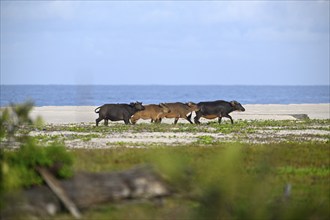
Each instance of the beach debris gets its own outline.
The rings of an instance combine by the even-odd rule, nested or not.
[[[305,120],[310,119],[307,114],[289,114],[296,119],[301,120]]]

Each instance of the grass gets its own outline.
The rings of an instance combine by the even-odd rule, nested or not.
[[[273,218],[284,219],[327,219],[330,215],[330,156],[330,147],[326,144],[303,144],[299,143],[293,144],[226,144],[214,145],[210,147],[205,147],[193,145],[171,148],[165,146],[156,148],[142,149],[129,149],[125,147],[110,149],[86,150],[88,149],[71,150],[75,157],[74,170],[83,170],[91,172],[105,172],[123,170],[142,164],[150,164],[155,167],[175,190],[176,195],[167,199],[163,206],[159,207],[151,202],[145,202],[138,204],[108,204],[95,209],[88,210],[84,213],[85,219],[224,219],[269,219]],[[291,188],[291,194],[286,202],[283,190],[288,184]],[[208,137],[202,137],[203,142],[208,141]]]
[[[276,120],[253,120],[249,121],[243,120],[236,120],[232,126],[227,120],[221,124],[213,121],[208,123],[199,125],[182,123],[178,123],[177,125],[169,124],[161,123],[163,124],[140,123],[135,125],[128,126],[120,123],[110,123],[108,127],[102,125],[97,127],[93,124],[83,124],[79,125],[75,124],[69,125],[49,125],[44,128],[45,131],[63,131],[86,132],[98,132],[102,133],[117,132],[124,132],[128,131],[133,132],[163,132],[167,131],[178,132],[214,132],[230,133],[240,131],[242,132],[253,133],[258,129],[273,129],[281,130],[285,129],[296,130],[300,130],[309,129],[315,127],[315,129],[322,130],[330,131],[330,119],[326,119],[320,120],[312,119],[314,120],[284,120],[280,121]]]
[[[215,142],[215,141],[214,137],[207,135],[203,135],[205,136],[198,136],[198,138],[197,143],[200,144],[211,144]]]
[[[274,133],[284,130],[315,130],[330,131],[330,119],[326,120],[276,121],[271,120],[261,121],[247,121],[237,120],[233,126],[227,121],[219,125],[216,121],[200,125],[195,125],[180,123],[176,125],[170,124],[156,124],[142,123],[130,126],[122,124],[112,124],[108,127],[102,126],[96,127],[92,124],[72,125],[48,125],[35,137],[41,143],[56,141],[81,140],[83,144],[94,138],[104,138],[112,134],[124,134],[128,132],[138,135],[144,132],[157,132],[192,133],[197,135],[196,141],[188,144],[167,145],[156,143],[136,143],[142,148],[129,148],[129,143],[121,141],[105,143],[114,148],[100,149],[70,149],[71,154],[75,157],[73,167],[74,171],[102,172],[120,171],[144,164],[148,164],[154,167],[163,177],[173,190],[175,194],[165,200],[161,207],[152,201],[124,201],[118,204],[105,204],[83,211],[83,219],[326,219],[330,218],[330,156],[329,135],[311,134],[305,135],[291,134],[283,138],[276,136],[265,136],[264,132]],[[218,140],[213,136],[218,133],[234,136],[228,141]],[[67,135],[58,135],[52,136],[47,134],[54,131],[63,132],[67,131],[74,132]],[[71,219],[71,215],[63,213],[50,219]],[[36,128],[26,126],[18,132],[25,133]],[[290,189],[290,195],[286,196],[284,189]],[[244,143],[245,140],[257,141],[261,142],[251,143]]]
[[[220,124],[216,122],[210,122],[206,124],[199,125],[183,123],[178,123],[177,125],[169,124],[158,124],[142,123],[128,126],[120,123],[112,123],[107,127],[102,125],[97,128],[94,124],[50,125],[45,126],[38,134],[37,137],[41,141],[61,140],[63,141],[77,139],[84,141],[89,141],[93,138],[103,138],[112,134],[134,134],[138,135],[144,132],[161,132],[165,134],[168,132],[175,133],[188,133],[195,134],[204,133],[202,136],[206,133],[211,134],[220,134],[227,135],[224,139],[218,140],[217,139],[210,141],[202,137],[198,137],[197,144],[203,143],[208,145],[216,143],[220,141],[235,142],[253,143],[274,142],[272,143],[280,142],[284,143],[289,142],[323,142],[330,143],[330,134],[323,134],[321,132],[330,131],[330,119],[324,120],[285,120],[281,121],[269,120],[262,121],[258,120],[247,121],[243,120],[237,120],[232,126],[227,120]],[[23,127],[18,131],[22,134],[26,134],[30,130],[36,130],[32,127]],[[69,134],[49,135],[49,132],[55,132],[57,131],[62,133],[69,132],[74,132]],[[275,133],[282,131],[290,132],[288,135]],[[303,135],[299,133],[294,133],[294,131],[306,131]],[[312,131],[317,131],[314,135]]]

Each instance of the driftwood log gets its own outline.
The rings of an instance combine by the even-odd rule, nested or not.
[[[77,219],[81,219],[81,215],[78,209],[75,204],[70,198],[67,194],[65,190],[62,186],[60,182],[52,175],[53,174],[46,169],[48,168],[40,167],[36,167],[36,169],[42,177],[43,179],[52,191],[62,203],[65,207],[71,214],[71,215]]]
[[[149,167],[139,167],[133,169],[121,172],[103,173],[91,173],[81,172],[77,173],[70,179],[58,181],[61,187],[64,191],[70,202],[73,202],[76,207],[81,210],[103,203],[120,201],[130,199],[145,199],[162,198],[171,194],[169,187],[155,171]],[[11,219],[13,213],[28,213],[36,216],[40,216],[44,217],[48,215],[54,215],[59,212],[64,211],[63,202],[49,187],[44,185],[31,188],[23,191],[21,195],[16,198],[7,198],[5,212],[2,213],[2,217]]]

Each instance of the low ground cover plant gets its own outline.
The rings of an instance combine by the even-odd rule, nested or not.
[[[61,143],[49,141],[15,134],[25,134],[37,128],[28,120],[11,127],[15,132],[9,132],[10,123],[6,119],[7,115],[0,120],[1,129],[1,146],[10,146],[13,142],[13,137],[20,142],[19,149],[1,147],[1,165],[2,169],[1,190],[1,196],[11,190],[20,190],[42,182],[31,167],[37,166],[56,167],[60,164],[61,169],[55,169],[58,177],[69,178],[72,173],[77,171],[98,172],[109,172],[123,170],[142,165],[151,165],[166,181],[174,193],[160,204],[149,200],[137,203],[124,201],[117,203],[106,204],[83,211],[83,219],[328,219],[330,215],[330,147],[328,143],[314,142],[299,142],[260,144],[242,143],[221,143],[209,135],[200,135],[197,142],[190,144],[175,145],[175,147],[165,145],[143,148],[128,148],[125,143],[120,143],[116,148],[100,149],[68,149]],[[169,125],[165,124],[152,125],[148,124],[138,124],[134,126],[114,125],[107,127],[86,125],[58,126],[42,126],[46,131],[63,130],[82,132],[98,132],[102,133],[117,132],[159,132],[171,129],[178,132],[235,132],[245,132],[252,133],[261,128],[272,129],[290,129],[303,128],[307,126],[320,126],[325,130],[329,128],[330,120],[307,120],[303,121],[284,121],[280,122],[270,121],[238,121],[234,125],[210,123],[206,125],[197,126],[188,124]],[[60,215],[49,217],[49,219],[73,219],[67,212]],[[5,205],[6,201],[2,200],[1,206]],[[21,219],[29,219],[25,214]],[[97,136],[86,136],[92,138]]]

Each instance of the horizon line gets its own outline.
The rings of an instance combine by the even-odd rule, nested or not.
[[[212,84],[4,84],[0,83],[0,86],[330,86],[330,84],[261,84]]]

